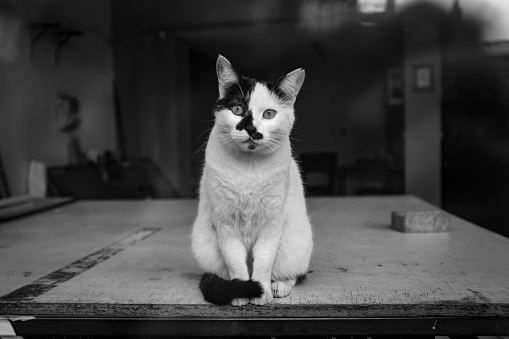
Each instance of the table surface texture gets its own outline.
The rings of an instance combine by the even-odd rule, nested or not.
[[[67,317],[215,319],[335,318],[484,317],[507,318],[509,314],[509,240],[452,215],[449,232],[443,233],[421,234],[402,233],[390,228],[391,211],[423,211],[437,208],[413,196],[392,196],[388,197],[308,198],[308,208],[314,231],[314,249],[307,280],[293,289],[290,295],[265,306],[215,306],[204,301],[198,287],[201,272],[192,255],[190,247],[190,233],[197,210],[197,200],[112,201],[81,201],[25,218],[0,224],[0,317]]]

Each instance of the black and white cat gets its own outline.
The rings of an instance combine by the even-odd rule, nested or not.
[[[304,278],[308,268],[313,245],[311,224],[308,217],[300,172],[292,153],[289,136],[295,119],[294,104],[305,77],[304,69],[294,70],[275,83],[261,82],[241,75],[226,58],[220,55],[217,60],[216,68],[219,85],[219,97],[214,108],[215,122],[207,143],[203,173],[201,178],[199,208],[192,232],[192,247],[195,258],[205,272],[199,285],[206,300],[218,304],[244,305],[249,302],[258,305],[269,303],[275,298],[287,296],[294,285]]]

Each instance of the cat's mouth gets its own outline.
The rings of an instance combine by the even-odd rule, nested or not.
[[[245,140],[243,143],[247,144],[249,146],[247,146],[249,150],[254,150],[259,145],[256,142],[249,138],[250,139]]]

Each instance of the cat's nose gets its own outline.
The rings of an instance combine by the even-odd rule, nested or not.
[[[256,128],[251,124],[246,124],[244,128],[249,135],[251,136],[256,132]]]
[[[259,140],[263,138],[263,135],[262,134],[258,132],[254,132],[251,136],[252,139],[255,140]]]

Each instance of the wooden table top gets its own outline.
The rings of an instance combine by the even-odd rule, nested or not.
[[[308,198],[308,207],[314,229],[315,245],[307,281],[294,288],[289,296],[264,306],[214,306],[204,301],[198,288],[201,273],[191,254],[190,234],[198,203],[193,200],[115,201],[81,201],[29,217],[0,224],[0,316],[14,320],[15,327],[26,334],[44,331],[55,334],[42,325],[58,321],[68,323],[68,330],[79,328],[74,321],[93,319],[100,334],[117,333],[119,320],[173,321],[180,324],[186,321],[187,327],[153,327],[149,330],[132,329],[131,333],[201,334],[192,321],[209,322],[217,334],[284,334],[306,331],[317,333],[378,333],[387,326],[376,321],[391,320],[396,327],[399,320],[404,320],[403,327],[415,320],[413,327],[400,330],[406,333],[450,333],[455,325],[460,333],[497,334],[509,333],[509,239],[452,216],[450,232],[431,234],[404,234],[390,228],[390,211],[431,210],[433,206],[413,196],[393,196],[389,197]],[[257,326],[251,328],[247,320],[258,320]],[[345,321],[349,321],[349,332],[344,332]],[[236,321],[241,321],[244,326],[235,327]],[[371,319],[370,326],[366,327],[365,319]],[[123,321],[122,331],[129,325]],[[341,327],[336,320],[343,320]]]

